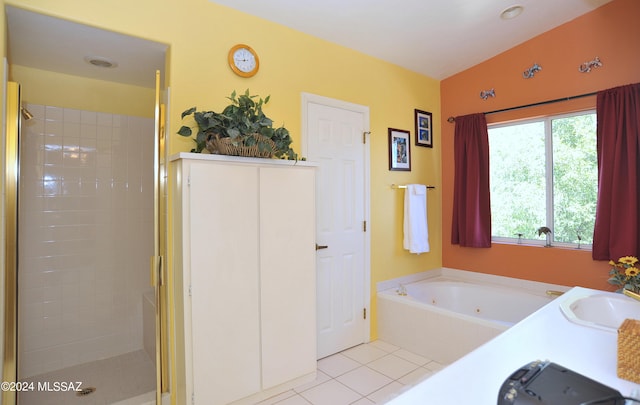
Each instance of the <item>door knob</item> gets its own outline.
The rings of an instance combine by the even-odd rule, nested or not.
[[[315,246],[315,250],[327,249],[329,247],[326,245],[318,245],[316,242]]]

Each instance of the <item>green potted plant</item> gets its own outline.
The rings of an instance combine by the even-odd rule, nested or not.
[[[198,128],[195,138],[196,146],[192,151],[199,153],[205,149],[211,153],[242,156],[287,158],[293,160],[297,159],[297,155],[290,146],[292,142],[289,132],[285,127],[273,128],[273,121],[264,114],[261,108],[269,102],[270,96],[263,99],[256,95],[250,95],[248,88],[245,93],[238,96],[234,90],[228,99],[232,102],[221,113],[210,111],[197,111],[195,106],[182,113],[182,119],[192,114]],[[183,125],[178,132],[179,135],[187,137],[192,136],[194,130],[189,126]]]

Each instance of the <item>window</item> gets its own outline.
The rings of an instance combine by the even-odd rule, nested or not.
[[[595,219],[597,188],[596,119],[595,110],[591,112],[549,117],[510,124],[505,124],[489,126],[490,174],[492,232],[494,241],[525,241],[529,243],[546,243],[545,234],[539,235],[538,229],[545,226],[551,229],[550,237],[552,245],[577,246],[591,245]]]

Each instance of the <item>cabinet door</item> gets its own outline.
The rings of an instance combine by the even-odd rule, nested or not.
[[[193,378],[195,403],[209,405],[226,404],[257,392],[260,388],[260,352],[258,223],[258,168],[207,162],[191,162],[190,169],[189,203],[190,244],[185,247],[190,250],[191,259]]]
[[[262,345],[262,386],[266,389],[316,371],[315,264],[315,173],[313,168],[270,168],[260,169],[260,266]]]

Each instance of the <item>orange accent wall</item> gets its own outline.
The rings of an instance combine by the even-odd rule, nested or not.
[[[581,250],[494,243],[490,249],[463,248],[451,244],[451,229],[454,171],[454,158],[453,147],[454,125],[447,122],[448,117],[491,111],[588,93],[623,85],[640,82],[640,25],[636,22],[640,14],[640,0],[615,0],[595,10],[530,40],[441,82],[442,146],[443,266],[479,272],[566,285],[602,289],[613,289],[607,282],[609,266],[606,262],[592,260],[590,250]],[[595,96],[486,116],[489,123],[595,108]],[[604,65],[587,73],[578,72],[578,66],[597,57]],[[541,65],[543,69],[530,79],[524,79],[522,73],[535,63]],[[479,97],[480,91],[495,88],[496,97],[483,100]]]

